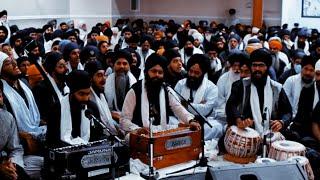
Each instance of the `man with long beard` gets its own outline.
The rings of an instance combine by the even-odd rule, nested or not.
[[[60,99],[69,93],[69,89],[66,84],[66,75],[67,71],[66,63],[61,53],[57,52],[50,52],[47,56],[43,65],[47,73],[48,80],[43,80],[32,89],[37,105],[38,105],[41,118],[44,124],[49,120],[48,116],[50,111],[55,103],[59,102]]]
[[[261,48],[263,49],[258,49],[252,52],[250,56],[251,63],[251,82],[243,84],[244,89],[236,86],[232,87],[230,96],[226,105],[226,111],[228,126],[235,125],[239,128],[243,128],[251,126],[261,134],[263,133],[263,112],[267,109],[270,116],[270,126],[273,132],[277,132],[285,129],[291,123],[291,107],[288,99],[280,84],[270,79],[267,71],[273,61],[270,53],[267,49]]]
[[[231,54],[228,58],[228,61],[230,65],[230,67],[229,71],[225,73],[221,76],[220,77],[217,83],[218,90],[217,107],[214,113],[216,118],[220,120],[225,123],[226,119],[225,107],[228,99],[230,95],[231,91],[232,84],[240,79],[240,68],[243,62],[247,61],[248,57],[244,53],[238,52],[240,53],[235,53]]]
[[[145,79],[137,82],[129,91],[124,102],[122,111],[120,119],[120,125],[121,129],[128,133],[135,130],[140,131],[146,132],[146,130],[149,126],[150,120],[149,118],[153,116],[155,120],[151,123],[154,125],[163,127],[169,124],[169,115],[172,111],[176,117],[177,116],[181,123],[188,124],[193,128],[200,129],[200,124],[193,120],[194,116],[187,111],[178,101],[175,96],[170,93],[162,86],[163,82],[164,70],[166,67],[166,59],[156,54],[151,54],[148,58],[146,62],[144,71],[145,73]]]
[[[97,106],[94,102],[90,101],[91,83],[89,74],[85,71],[81,70],[75,70],[68,74],[66,81],[71,93],[61,98],[59,102],[56,103],[50,112],[48,124],[47,143],[48,147],[60,147],[68,145],[85,144],[89,142],[99,140],[104,138],[103,129],[97,123],[90,120],[85,116],[85,112],[89,110],[95,118],[100,118],[99,110]]]
[[[183,96],[187,100],[188,100],[195,109],[204,116],[207,117],[212,113],[212,110],[216,108],[216,103],[218,96],[218,90],[217,86],[210,81],[205,75],[208,71],[210,67],[209,58],[205,55],[200,54],[192,55],[188,62],[187,66],[188,74],[187,78],[180,80],[175,87],[175,90]],[[223,130],[222,124],[215,120],[211,119],[209,121],[213,127],[211,128],[206,125],[204,127],[205,139],[208,140],[221,137]],[[190,107],[189,107],[187,103],[181,99],[182,103],[188,111],[195,115],[199,115]]]
[[[123,106],[123,104],[126,94],[131,86],[135,83],[136,83],[136,79],[132,73],[130,71],[130,65],[132,62],[132,57],[130,53],[128,51],[124,50],[120,50],[116,53],[115,57],[116,56],[113,61],[114,67],[114,72],[108,76],[105,86],[104,90],[105,96],[107,100],[109,108],[112,114],[113,119],[117,121],[119,120],[121,111]]]

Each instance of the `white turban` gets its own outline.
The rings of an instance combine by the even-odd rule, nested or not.
[[[3,63],[9,56],[6,54],[2,52],[0,52],[0,73],[1,75],[1,71],[2,69]]]
[[[315,71],[320,71],[320,60],[318,60],[315,65]]]
[[[256,27],[253,27],[252,29],[252,33],[257,34],[258,34],[258,33],[260,29]]]
[[[198,32],[194,33],[193,32],[192,36],[195,40],[198,39],[202,45],[204,39],[203,35]]]

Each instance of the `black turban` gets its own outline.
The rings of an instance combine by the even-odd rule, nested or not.
[[[240,52],[234,52],[236,53],[231,53],[228,57],[228,61],[230,64],[231,65],[235,63],[235,62],[239,62],[240,64],[245,61],[249,59],[248,55],[244,54],[246,53]]]
[[[272,58],[271,54],[269,50],[265,48],[259,48],[261,49],[254,50],[250,55],[250,59],[251,63],[256,62],[261,62],[265,63],[268,67],[270,67],[272,63]]]
[[[167,59],[168,61],[168,65],[170,63],[172,59],[177,57],[181,57],[180,53],[176,50],[172,49],[168,49],[170,50],[165,51],[164,55]]]
[[[115,58],[113,60],[113,64],[115,64],[115,63],[118,59],[123,58],[127,60],[130,65],[131,65],[133,60],[132,61],[132,57],[129,51],[122,49],[120,50],[115,52]]]
[[[167,62],[166,58],[155,53],[152,54],[146,59],[144,72],[147,73],[148,71],[148,70],[157,65],[160,65],[163,69],[164,70],[165,70],[167,63]]]
[[[71,42],[67,44],[64,48],[63,52],[63,56],[65,60],[65,61],[69,61],[69,57],[71,52],[75,49],[79,49],[78,45],[75,43]]]
[[[203,54],[195,54],[191,56],[187,63],[187,68],[188,72],[189,70],[193,65],[197,64],[199,65],[201,69],[203,74],[207,73],[210,67],[210,61],[208,56]]]
[[[316,62],[318,61],[311,56],[305,56],[302,58],[301,65],[303,67],[307,65],[310,65],[315,68],[315,66]]]
[[[91,87],[91,79],[89,73],[83,70],[75,70],[70,73],[69,73],[67,77],[67,81],[66,81],[68,86],[70,90],[70,94],[74,93],[82,89],[86,89]]]
[[[96,72],[100,70],[104,70],[104,69],[102,65],[99,61],[89,61],[86,65],[84,70],[89,73],[90,77],[92,78]]]
[[[57,52],[49,52],[47,56],[43,65],[46,71],[51,75],[55,68],[57,63],[62,59],[63,59],[63,57],[61,53]]]

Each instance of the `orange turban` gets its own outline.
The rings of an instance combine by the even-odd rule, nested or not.
[[[280,41],[276,40],[273,40],[269,41],[269,48],[281,50],[282,49],[282,45]]]

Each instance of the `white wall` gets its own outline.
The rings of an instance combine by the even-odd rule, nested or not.
[[[127,17],[132,18],[141,17],[146,20],[152,20],[161,18],[164,19],[174,19],[178,22],[181,22],[186,19],[189,19],[193,21],[206,20],[210,21],[214,20],[220,22],[225,22],[225,19],[228,14],[228,9],[233,8],[237,9],[237,15],[242,23],[251,24],[252,18],[252,0],[241,0],[243,1],[235,0],[198,0],[194,1],[186,0],[140,0],[140,12],[134,12],[130,11],[130,0],[113,0],[113,16]],[[281,17],[281,1],[277,0],[264,0],[264,19],[268,25],[280,25]]]
[[[76,21],[81,20],[85,21],[88,25],[90,27],[98,22],[103,22],[107,20],[111,20],[112,14],[112,7],[111,0],[90,0],[92,1],[84,0],[56,0],[52,1],[44,0],[1,0],[0,5],[1,3],[0,10],[5,9],[8,11],[8,18],[11,25],[17,24],[20,29],[31,26],[36,27],[41,27],[45,24],[50,20],[54,18],[58,20],[58,23],[72,19]]]
[[[283,24],[287,23],[289,26],[289,28],[292,28],[294,23],[296,23],[296,22],[300,24],[300,27],[316,28],[319,29],[320,25],[320,18],[313,18],[301,17],[302,13],[302,1],[300,0],[282,0],[282,14],[281,23]]]

